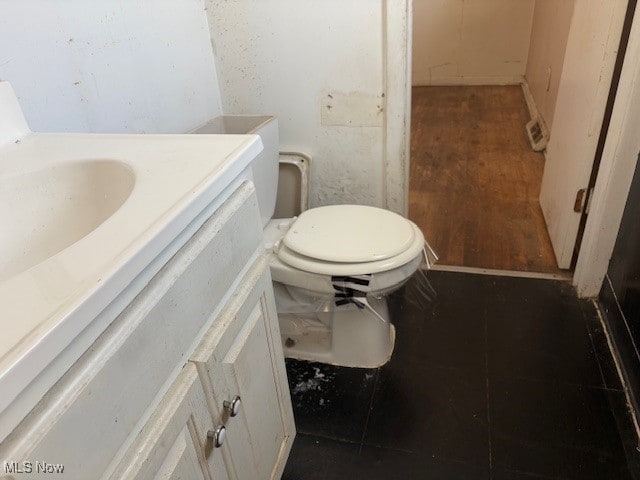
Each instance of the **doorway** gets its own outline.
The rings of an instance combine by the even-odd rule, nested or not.
[[[594,138],[594,125],[602,126],[613,69],[610,53],[607,66],[594,54],[591,64],[580,49],[585,24],[592,19],[596,2],[568,0],[530,0],[526,2],[489,1],[485,2],[414,0],[413,73],[409,215],[425,232],[441,255],[442,265],[557,275],[573,266],[567,260],[567,245],[574,246],[585,198],[574,211],[573,195],[589,182],[597,143],[597,130]],[[618,48],[625,9],[618,4],[604,23],[599,41],[612,53]],[[550,139],[547,156],[533,150],[524,128],[531,118],[537,118]],[[586,96],[589,110],[574,108],[571,96]],[[563,151],[563,139],[581,147],[574,152]],[[580,73],[587,79],[576,90],[574,77]],[[583,64],[590,65],[598,82],[588,82],[594,77]],[[590,125],[580,125],[580,118],[588,118]]]

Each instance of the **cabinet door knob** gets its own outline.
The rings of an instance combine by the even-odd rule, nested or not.
[[[231,401],[224,401],[223,404],[224,408],[228,410],[230,413],[230,417],[234,417],[237,416],[240,410],[241,406],[241,397],[237,395],[233,397]]]
[[[213,440],[213,443],[216,449],[217,448],[221,447],[224,442],[226,438],[226,429],[225,425],[221,425],[212,430],[208,430],[207,437]]]

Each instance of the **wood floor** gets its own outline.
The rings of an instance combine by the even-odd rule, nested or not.
[[[517,86],[483,86],[479,87],[413,87],[409,217],[419,226],[440,257],[439,264],[505,270],[551,273],[559,273],[538,200],[545,156],[531,150],[524,127],[530,118],[521,88]]]

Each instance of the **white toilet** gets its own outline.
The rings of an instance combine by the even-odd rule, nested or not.
[[[285,219],[273,219],[277,191],[279,160],[277,118],[262,116],[220,116],[197,129],[192,133],[254,133],[260,135],[265,148],[252,166],[259,205],[263,221],[266,246],[271,255],[270,262],[284,352],[287,357],[353,367],[377,367],[390,360],[395,340],[395,330],[387,308],[387,296],[406,282],[420,266],[425,250],[425,241],[422,233],[415,224],[401,216],[383,209],[356,205],[339,205],[314,208],[302,212],[299,216]]]

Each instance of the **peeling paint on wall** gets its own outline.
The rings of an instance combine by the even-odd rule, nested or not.
[[[317,141],[319,148],[313,160],[312,168],[318,180],[312,187],[310,200],[313,205],[326,205],[346,203],[353,204],[380,205],[380,190],[372,182],[383,177],[383,166],[380,160],[383,156],[383,132],[381,127],[361,127],[357,128],[342,126],[323,126]],[[322,161],[315,161],[319,157]]]
[[[217,62],[225,114],[275,114],[279,120],[281,150],[302,152],[312,157],[310,176],[310,206],[349,203],[383,206],[385,202],[383,189],[384,171],[384,107],[381,96],[383,90],[383,0],[274,0],[270,1],[206,0],[210,29],[218,53]]]

